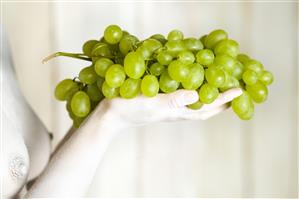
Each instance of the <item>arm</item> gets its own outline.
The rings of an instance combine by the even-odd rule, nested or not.
[[[45,171],[29,191],[27,197],[49,197],[57,196],[61,197],[65,196],[69,197],[73,196],[78,197],[82,197],[86,193],[94,175],[98,165],[111,141],[118,133],[127,128],[156,122],[167,121],[173,121],[185,119],[191,120],[202,119],[206,119],[224,110],[229,106],[225,104],[242,93],[241,89],[233,89],[221,94],[212,104],[204,105],[200,110],[191,110],[185,106],[193,103],[198,100],[198,95],[196,91],[180,90],[170,94],[159,94],[157,97],[151,98],[140,96],[136,98],[129,100],[118,98],[111,100],[103,100],[91,115],[57,151],[54,155]]]

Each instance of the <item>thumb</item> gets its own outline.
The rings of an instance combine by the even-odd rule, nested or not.
[[[183,107],[190,104],[194,103],[198,101],[199,97],[197,92],[193,90],[178,90],[172,93],[168,94],[167,94],[163,96],[163,103],[164,103],[170,108],[178,108]]]

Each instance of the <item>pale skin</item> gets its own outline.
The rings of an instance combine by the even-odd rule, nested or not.
[[[141,96],[131,100],[116,98],[112,100],[103,100],[87,120],[82,124],[80,128],[73,132],[71,136],[55,152],[43,173],[39,176],[37,180],[28,192],[26,197],[84,197],[91,183],[96,170],[104,155],[107,148],[116,136],[127,128],[159,122],[186,120],[205,120],[227,109],[228,107],[227,103],[242,93],[241,89],[232,89],[222,94],[211,104],[205,105],[200,110],[191,110],[185,106],[198,101],[198,95],[196,91],[179,90],[170,94],[160,94],[153,98],[149,98]]]

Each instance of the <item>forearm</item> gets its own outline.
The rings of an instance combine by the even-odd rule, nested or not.
[[[29,191],[26,197],[37,197],[66,196],[70,197],[71,196],[82,197],[86,192],[91,182],[98,165],[113,137],[115,130],[108,127],[104,118],[100,115],[95,115],[93,114],[85,124],[83,124],[81,128],[74,132],[72,136],[59,148],[53,156],[48,166],[42,175],[38,179],[37,181]]]

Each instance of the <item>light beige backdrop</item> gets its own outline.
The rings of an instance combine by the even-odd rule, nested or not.
[[[54,133],[54,147],[68,129],[71,123],[66,113],[64,104],[56,101],[53,96],[53,91],[57,82],[63,78],[76,76],[82,67],[87,66],[86,62],[62,58],[56,59],[44,65],[40,64],[43,57],[55,51],[64,51],[79,52],[84,40],[100,38],[105,27],[110,24],[117,24],[141,38],[147,37],[155,33],[167,34],[169,30],[177,28],[183,31],[186,36],[199,36],[217,28],[224,28],[231,37],[240,42],[242,51],[263,62],[265,67],[275,74],[275,82],[270,88],[269,100],[262,105],[256,107],[256,116],[249,122],[240,121],[230,110],[207,121],[166,123],[130,130],[122,133],[111,145],[99,167],[87,196],[174,196],[229,197],[295,197],[298,191],[297,154],[297,52],[297,3],[192,3],[183,2],[169,3],[142,3],[74,3],[70,2],[60,3],[4,3],[3,14],[4,25],[9,35],[19,82],[25,96],[50,131]]]

